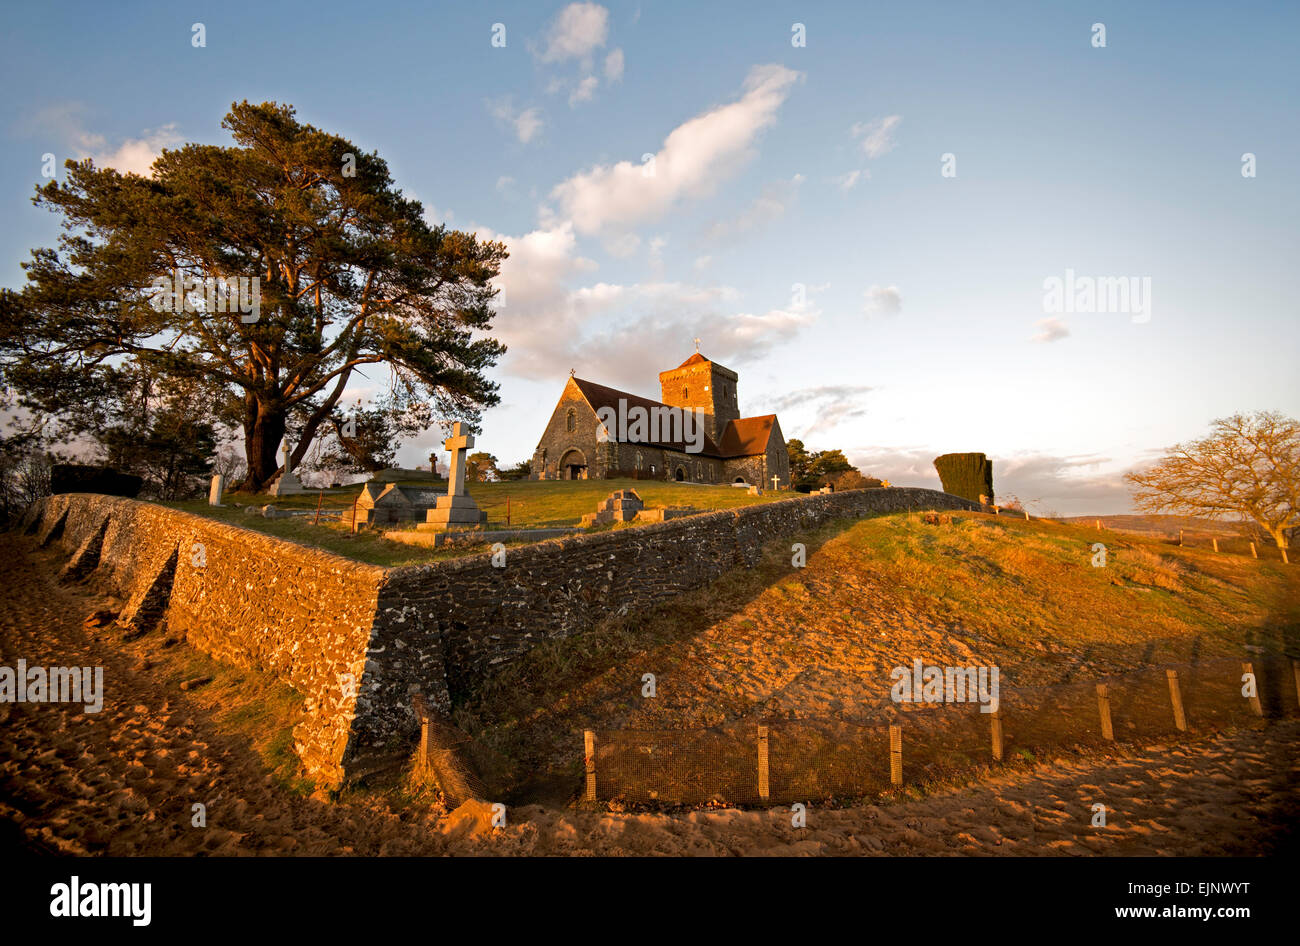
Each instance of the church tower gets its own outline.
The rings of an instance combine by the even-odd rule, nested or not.
[[[716,444],[720,441],[722,432],[730,421],[739,419],[737,384],[738,377],[735,372],[711,361],[697,352],[676,368],[660,373],[661,401],[666,405],[703,411],[706,435]]]

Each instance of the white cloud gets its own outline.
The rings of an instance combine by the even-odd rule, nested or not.
[[[510,99],[506,98],[488,102],[489,112],[497,121],[510,128],[520,142],[526,144],[534,139],[543,126],[540,110],[534,106],[519,112],[514,109]]]
[[[663,236],[656,236],[650,240],[647,261],[652,272],[660,275],[663,271],[664,265],[662,255],[663,248],[668,244],[668,239]]]
[[[816,319],[819,313],[809,302],[755,313],[735,311],[740,295],[733,287],[667,282],[647,282],[623,285],[600,282],[571,289],[569,284],[597,268],[593,262],[577,255],[577,242],[572,226],[567,223],[514,238],[481,228],[478,237],[504,241],[510,253],[496,282],[504,291],[505,305],[499,306],[492,333],[509,347],[501,368],[514,376],[544,380],[562,378],[570,367],[595,380],[651,395],[655,393],[653,372],[646,374],[645,352],[689,352],[690,339],[698,335],[707,339],[710,356],[736,363],[759,357],[781,342],[789,339]],[[658,236],[649,244],[652,255],[662,249],[667,240]]]
[[[727,220],[715,221],[702,234],[703,242],[713,245],[729,243],[780,218],[795,198],[799,186],[804,180],[803,176],[796,174],[791,180],[772,182],[765,186],[762,193],[737,217]]]
[[[164,149],[181,146],[185,139],[174,122],[144,131],[140,137],[124,139],[113,145],[105,135],[89,131],[85,122],[86,107],[80,103],[62,103],[39,110],[24,123],[27,130],[34,134],[54,136],[69,153],[65,156],[80,160],[89,158],[100,168],[115,168],[119,172],[151,176],[153,163]]]
[[[702,271],[711,265],[713,258],[711,255],[703,255],[695,259],[693,267],[696,271]]]
[[[570,93],[568,100],[570,107],[592,99],[600,81],[594,76],[587,76],[581,80]]]
[[[603,244],[605,251],[620,259],[630,258],[637,253],[641,243],[641,239],[636,233],[625,233],[607,239]]]
[[[842,423],[865,415],[867,411],[865,400],[867,394],[874,389],[869,385],[820,385],[819,386],[794,390],[764,403],[768,410],[779,413],[784,417],[788,414],[792,419],[784,421],[782,425],[789,435],[805,439],[820,432],[833,430]],[[800,424],[803,417],[809,418]]]
[[[502,176],[498,178],[495,187],[498,192],[504,194],[511,191],[516,182],[514,178],[510,176]]]
[[[620,48],[616,48],[608,54],[605,60],[604,69],[606,80],[610,82],[618,82],[622,80],[624,72],[625,63],[623,50]]]
[[[878,285],[873,285],[864,292],[864,304],[863,313],[869,316],[878,315],[897,315],[901,310],[901,294],[897,286],[882,287]]]
[[[856,169],[839,176],[832,179],[842,190],[847,191],[851,189],[861,180],[869,179],[871,175],[869,170],[865,169]]]
[[[1030,340],[1041,343],[1050,343],[1069,336],[1070,331],[1066,322],[1059,318],[1044,318],[1034,323],[1040,331]]]
[[[902,120],[902,116],[893,115],[867,123],[855,123],[850,130],[853,138],[861,138],[861,147],[868,158],[874,159],[895,148],[894,132]]]
[[[609,10],[595,3],[580,2],[570,4],[563,8],[552,23],[546,39],[546,44],[539,58],[544,62],[557,62],[588,57],[597,49],[605,44],[608,34]]]
[[[596,166],[557,185],[551,193],[579,233],[590,234],[609,227],[624,228],[661,217],[682,198],[708,195],[747,156],[760,131],[772,124],[799,73],[777,64],[752,68],[740,99],[698,115],[672,130],[653,159],[653,168],[645,168],[641,162],[623,161],[611,166]]]

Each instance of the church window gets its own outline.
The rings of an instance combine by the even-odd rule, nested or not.
[[[570,432],[576,430],[576,412],[572,409],[568,411],[566,419],[566,430]]]
[[[682,392],[683,400],[687,400],[689,396],[689,391],[688,387],[684,386]]]
[[[638,450],[635,456],[635,467],[639,472],[643,467],[643,456],[642,452]]]

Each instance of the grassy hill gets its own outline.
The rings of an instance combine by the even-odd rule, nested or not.
[[[686,595],[650,613],[605,623],[581,635],[541,646],[507,667],[455,710],[456,721],[476,740],[479,764],[506,786],[573,785],[578,780],[583,728],[661,730],[718,726],[743,718],[855,716],[877,708],[890,689],[889,670],[919,658],[932,665],[999,665],[1004,689],[1075,683],[1095,707],[1091,681],[1153,665],[1300,652],[1300,569],[1259,561],[1066,524],[959,513],[940,515],[896,514],[838,524],[798,537],[809,550],[805,569],[791,568],[790,541],[771,544],[757,568],[732,572],[707,589]],[[641,695],[643,673],[655,673],[658,694],[650,700]],[[1094,542],[1107,546],[1106,566],[1093,567]]]

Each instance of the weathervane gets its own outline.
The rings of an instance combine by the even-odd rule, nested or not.
[[[575,378],[576,374],[576,369],[571,367],[570,372],[570,376]]]
[[[693,340],[695,344],[695,347],[697,354],[699,351],[701,340],[699,337],[695,337]]]

